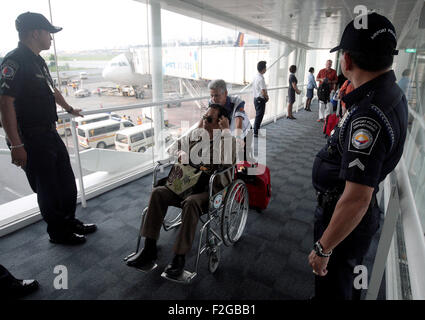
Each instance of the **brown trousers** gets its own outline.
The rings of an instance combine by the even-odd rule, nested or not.
[[[158,186],[153,189],[151,195],[145,220],[142,231],[142,236],[158,240],[160,234],[160,230],[169,206],[173,206],[182,208],[182,221],[176,241],[173,248],[174,254],[185,254],[190,251],[194,238],[198,221],[201,214],[207,210],[208,206],[208,192],[205,192],[197,194],[192,194],[182,201],[177,195],[164,186]]]

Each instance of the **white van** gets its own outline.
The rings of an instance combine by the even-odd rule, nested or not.
[[[86,72],[80,72],[80,79],[87,79],[88,77],[88,73]]]
[[[92,123],[111,119],[118,120],[120,119],[120,116],[114,113],[99,113],[97,114],[87,115],[83,117],[77,117],[73,120],[76,122],[76,127],[83,125]]]
[[[118,131],[115,136],[115,149],[120,151],[145,152],[147,148],[154,145],[154,128],[149,124],[144,124]]]
[[[58,121],[56,123],[56,128],[59,135],[65,135],[65,131],[66,133],[66,135],[69,136],[71,135],[71,119],[69,118],[65,118],[67,119],[58,119]]]
[[[106,120],[78,126],[77,132],[79,143],[82,147],[87,148],[91,147],[94,148],[106,148],[106,147],[114,144],[116,132],[125,128],[132,127],[135,125],[128,120],[120,121],[110,119]]]

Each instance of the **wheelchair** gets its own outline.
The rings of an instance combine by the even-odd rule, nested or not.
[[[193,272],[185,270],[179,278],[172,278],[164,272],[160,275],[166,279],[174,282],[186,284],[190,283],[197,275],[200,257],[204,252],[208,257],[208,268],[209,272],[214,273],[218,268],[220,261],[220,247],[223,243],[226,246],[231,246],[237,242],[243,234],[246,224],[249,207],[248,191],[245,182],[239,179],[235,179],[236,169],[236,165],[213,173],[209,180],[209,198],[208,209],[199,217],[202,224],[200,229],[197,250],[197,254]],[[230,184],[213,195],[213,185],[215,180],[219,175],[226,174],[227,172],[231,173],[232,180]],[[181,209],[175,217],[169,217],[169,209],[163,223],[163,230],[168,231],[178,227],[181,223]],[[158,185],[158,170],[162,172],[164,168],[172,163],[172,159],[158,161],[153,171],[152,189]],[[136,251],[124,258],[124,262],[130,258],[139,253],[141,238],[144,221],[148,207],[143,209],[141,216],[141,223],[137,240]],[[156,269],[158,264],[154,263],[144,269],[138,268],[136,269],[146,273]]]

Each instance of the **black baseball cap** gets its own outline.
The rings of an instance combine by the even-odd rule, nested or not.
[[[384,56],[397,55],[399,51],[395,49],[397,45],[396,32],[392,23],[385,17],[374,12],[362,17],[361,16],[357,17],[360,27],[365,20],[361,20],[367,18],[367,28],[355,28],[355,19],[350,22],[346,27],[342,35],[340,44],[329,51],[332,52],[342,49],[350,50],[355,52],[368,53],[373,55]]]
[[[62,29],[61,27],[57,27],[52,25],[42,14],[30,12],[26,12],[19,15],[15,21],[15,25],[18,32],[25,32],[25,31],[41,29],[46,30],[51,33],[55,33],[61,31]]]

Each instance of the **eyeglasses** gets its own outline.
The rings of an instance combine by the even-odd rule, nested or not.
[[[205,114],[202,118],[202,119],[207,121],[208,123],[212,123],[213,122],[213,118],[210,116],[206,116]]]

